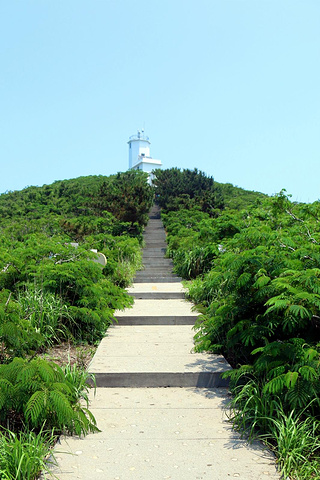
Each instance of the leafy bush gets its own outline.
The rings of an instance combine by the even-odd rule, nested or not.
[[[0,440],[0,448],[3,455],[0,461],[0,478],[33,479],[44,466],[43,459],[47,453],[46,429],[55,428],[57,432],[81,434],[97,430],[94,418],[87,407],[80,406],[79,400],[88,400],[88,373],[75,367],[68,366],[64,369],[40,359],[33,359],[42,348],[65,339],[74,342],[89,342],[94,345],[102,338],[113,319],[114,310],[130,306],[133,300],[124,290],[131,282],[136,270],[141,267],[141,254],[142,234],[153,200],[154,192],[147,182],[147,173],[131,171],[107,177],[93,176],[57,182],[41,187],[29,187],[21,191],[0,195],[0,364],[0,422],[15,431],[25,428],[39,433],[14,434],[8,430]],[[103,252],[108,260],[104,269],[95,262],[96,256],[91,249]]]
[[[318,445],[320,405],[320,314],[320,235],[319,230],[320,202],[309,205],[291,203],[283,190],[272,199],[259,197],[256,202],[250,201],[243,211],[224,210],[217,218],[209,218],[193,210],[165,213],[164,220],[168,234],[168,251],[174,262],[176,270],[187,279],[196,277],[189,285],[188,297],[195,302],[200,313],[196,327],[196,350],[222,353],[235,369],[230,374],[234,396],[232,417],[235,425],[251,437],[258,434],[272,444],[285,475],[296,475],[300,479],[318,478],[315,472],[318,465]],[[202,262],[203,254],[208,249],[215,254]]]
[[[2,336],[8,343],[13,355],[23,355],[26,349],[18,350],[18,341],[17,324],[24,321],[35,330],[43,333],[47,343],[57,341],[69,334],[77,341],[88,341],[96,343],[104,334],[112,319],[114,310],[129,306],[133,300],[122,290],[129,285],[141,263],[140,249],[143,226],[147,223],[149,211],[153,201],[153,190],[147,182],[147,176],[144,172],[131,171],[107,177],[93,176],[63,181],[41,187],[29,187],[20,192],[12,192],[0,196],[0,288],[12,293],[10,304],[6,309],[6,322],[7,333],[3,332]],[[97,249],[107,256],[107,265],[104,270],[94,262],[96,256],[89,249]],[[17,297],[21,306],[19,320],[8,321],[16,315],[12,310]],[[30,285],[35,285],[33,294]],[[26,288],[26,293],[22,294],[22,288]],[[77,249],[73,243],[78,243]]]
[[[45,341],[44,337],[34,329],[23,315],[23,311],[19,303],[13,300],[12,296],[12,292],[2,289],[0,293],[0,362],[3,363],[10,361],[13,357],[30,354],[37,350],[44,345]]]
[[[16,357],[12,362],[6,365],[0,365],[0,421],[9,423],[13,431],[16,424],[21,422],[31,430],[44,428],[48,430],[53,428],[58,432],[64,431],[69,433],[84,434],[90,431],[98,431],[94,417],[90,411],[79,404],[79,398],[84,396],[83,392],[87,387],[84,383],[80,384],[77,378],[62,370],[57,364],[39,358],[29,361]]]
[[[192,170],[186,169],[181,170],[177,168],[162,170],[159,169],[155,170],[155,179],[152,181],[155,186],[156,196],[157,200],[162,208],[167,211],[178,211],[182,209],[189,209],[196,206],[205,212],[209,212],[211,216],[216,216],[218,211],[223,208],[223,199],[220,187],[215,184],[213,178],[206,176],[206,174],[196,169]]]
[[[132,300],[122,288],[115,285],[112,279],[106,278],[100,266],[90,259],[95,257],[93,253],[82,247],[76,248],[69,244],[65,245],[51,239],[42,239],[38,237],[31,237],[24,247],[20,247],[18,251],[13,253],[10,269],[0,275],[0,279],[6,287],[15,290],[21,290],[21,286],[26,286],[27,290],[30,289],[30,283],[34,284],[37,291],[41,290],[42,300],[33,297],[33,302],[39,306],[31,305],[32,296],[20,295],[21,301],[27,310],[23,313],[26,317],[25,324],[29,318],[29,324],[37,327],[42,321],[42,332],[45,328],[43,320],[45,297],[47,313],[55,301],[55,315],[50,321],[54,322],[59,321],[59,327],[58,338],[67,331],[77,340],[96,342],[101,339],[112,320],[114,309],[121,309],[132,304]],[[54,340],[53,329],[48,325],[46,332],[46,336]],[[11,274],[11,268],[14,269],[14,283]],[[20,259],[22,254],[25,258],[25,264]],[[62,314],[58,319],[59,309]],[[128,278],[122,282],[127,282]],[[33,311],[34,315],[30,315]]]

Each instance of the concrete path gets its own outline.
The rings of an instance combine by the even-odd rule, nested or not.
[[[187,480],[205,479],[216,480],[225,480],[229,478],[240,478],[247,480],[279,479],[273,456],[258,443],[249,446],[232,429],[226,418],[225,408],[229,398],[226,383],[220,376],[222,372],[230,368],[224,358],[218,355],[196,354],[192,353],[194,333],[192,329],[196,316],[191,307],[183,298],[183,286],[173,273],[171,260],[164,258],[165,242],[164,229],[154,208],[145,235],[144,263],[145,270],[137,274],[137,281],[129,291],[135,298],[134,308],[116,314],[118,323],[109,329],[106,337],[101,343],[89,368],[96,376],[98,386],[96,396],[91,393],[91,409],[102,432],[88,435],[84,438],[71,437],[63,438],[56,454],[59,464],[54,472],[58,479],[115,480],[156,480],[160,479]]]

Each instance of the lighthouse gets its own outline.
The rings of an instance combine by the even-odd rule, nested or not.
[[[137,132],[137,134],[130,137],[128,142],[129,148],[129,169],[141,170],[149,174],[149,182],[151,185],[152,177],[152,170],[163,167],[161,160],[157,160],[152,158],[150,154],[150,144],[149,137],[146,136],[143,129]]]

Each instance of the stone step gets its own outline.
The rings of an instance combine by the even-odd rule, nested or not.
[[[150,266],[144,266],[146,267],[142,270],[141,270],[138,272],[139,274],[144,273],[149,275],[153,275],[153,274],[157,275],[162,274],[167,275],[171,275],[172,273],[172,267],[168,266],[163,266],[153,267],[149,265]]]
[[[160,264],[165,264],[169,265],[170,263],[173,264],[172,260],[164,257],[163,252],[160,252],[158,256],[154,253],[151,254],[153,255],[147,256],[144,255],[142,258],[142,262],[146,261],[150,264],[152,264],[153,261],[155,265],[157,264],[162,265]]]
[[[146,271],[147,269],[152,271],[159,272],[163,271],[164,272],[172,272],[173,266],[169,264],[165,265],[152,265],[151,263],[149,264],[144,264],[144,266],[143,270],[138,271],[137,273]]]
[[[153,241],[150,242],[146,240],[144,249],[149,250],[153,248],[162,249],[163,249],[167,247],[167,244],[165,242]]]
[[[145,231],[143,236],[145,237],[143,238],[157,239],[166,240],[167,237],[163,229],[163,227],[161,227],[161,228],[148,231]]]
[[[136,277],[134,280],[135,283],[173,283],[178,282],[180,283],[182,279],[179,277],[163,277],[151,276],[147,277]]]
[[[173,264],[173,260],[169,257],[165,257],[164,253],[161,249],[157,252],[152,252],[144,251],[142,255],[142,260],[146,260],[150,262],[155,262],[155,264],[158,263],[169,264],[169,263]]]
[[[153,268],[149,266],[147,268],[136,273],[136,278],[140,277],[151,276],[156,276],[165,277],[167,274],[170,278],[175,276],[172,272],[172,268],[165,267],[164,269],[163,267],[157,268]]]
[[[162,258],[161,259],[157,258],[148,258],[146,259],[142,259],[143,261],[143,265],[146,266],[156,267],[159,266],[165,266],[173,268],[173,263],[170,259],[166,259]]]
[[[227,379],[220,378],[223,370],[215,372],[165,372],[139,373],[135,372],[121,373],[103,373],[91,372],[89,369],[90,373],[95,373],[96,387],[109,388],[147,388],[176,387],[185,388],[189,387],[204,388],[212,388],[227,387],[229,383]]]
[[[157,279],[155,278],[160,278],[161,280],[166,278],[176,278],[175,274],[174,274],[171,272],[157,272],[150,270],[145,270],[143,276],[141,272],[139,273],[141,274],[134,279],[135,282],[139,280],[144,280],[151,277]],[[164,282],[160,281],[159,283],[163,283]],[[168,281],[168,283],[172,283],[170,282]]]
[[[175,275],[172,271],[172,269],[162,270],[157,270],[149,268],[145,270],[139,272],[139,275],[136,276],[136,278],[143,278],[152,276],[153,277],[158,277],[162,278],[169,277],[175,277]]]
[[[172,325],[194,325],[197,317],[193,315],[177,316],[129,316],[124,316],[118,315],[114,318],[116,318],[117,325],[129,326],[140,325]]]
[[[161,248],[153,247],[148,247],[150,248],[145,248],[143,251],[143,255],[147,255],[151,256],[154,254],[159,254],[161,253],[163,257],[165,255],[167,248],[165,247],[159,247]]]
[[[181,283],[167,283],[169,284],[163,283],[138,283],[133,285],[127,289],[128,293],[145,293],[149,292],[154,293],[171,293],[169,292],[177,293],[181,293],[185,294],[185,290]],[[188,309],[188,313],[190,310],[190,305],[187,301]],[[158,303],[156,307],[158,308]],[[132,309],[129,310],[132,312]],[[158,314],[158,310],[156,311]]]
[[[114,317],[151,316],[168,316],[172,315],[179,316],[188,316],[193,315],[195,320],[197,317],[197,313],[192,312],[190,303],[183,299],[168,299],[166,300],[162,299],[157,300],[153,299],[136,299],[133,308],[128,308],[123,311],[119,310],[115,312]],[[177,291],[180,285],[172,285],[168,284],[167,286],[173,291]],[[135,290],[141,289],[141,291],[147,291],[140,285],[135,285]],[[188,337],[190,340],[192,346],[192,340],[193,336],[192,335]],[[162,284],[157,284],[159,289],[161,288]],[[171,329],[169,333],[173,333]]]
[[[157,238],[159,239],[152,239],[144,238],[145,248],[156,248],[154,247],[161,248],[166,248],[167,246],[167,242],[164,240]]]
[[[109,327],[106,337],[102,340],[94,357],[89,367],[89,372],[95,374],[97,387],[194,387],[209,388],[227,385],[228,381],[221,379],[221,373],[231,368],[222,356],[211,354],[195,354],[190,351],[193,344],[193,331],[191,325],[176,325],[120,326]]]
[[[159,269],[161,268],[166,269],[171,272],[173,269],[173,265],[170,261],[170,263],[155,262],[155,265],[148,261],[149,262],[143,263],[143,268],[144,270],[148,269],[152,268],[151,269],[155,268]]]
[[[158,220],[162,221],[161,220],[160,210],[155,212],[150,213],[149,218],[149,222],[156,221],[160,221]]]
[[[181,281],[181,279],[174,274],[169,272],[159,272],[159,273],[152,271],[148,270],[150,271],[142,272],[138,272],[134,280],[136,284],[140,282],[137,282],[140,280],[155,279],[155,280],[149,280],[149,282],[148,283],[157,281],[156,280],[157,279],[159,279],[159,283],[163,283],[163,279],[164,281],[167,277],[168,278],[168,283],[172,283],[169,279],[173,279]]]
[[[144,232],[144,239],[157,240],[166,240],[166,235],[162,227],[162,229],[158,231],[154,231]]]
[[[169,276],[171,277],[176,275],[172,273],[172,268],[165,268],[161,267],[160,269],[149,267],[145,269],[137,272],[136,274],[136,278],[138,278],[148,276],[158,276],[162,277]]]
[[[157,261],[150,259],[149,260],[146,264],[143,265],[147,265],[149,268],[162,269],[160,268],[164,269],[167,268],[168,270],[172,270],[173,265],[172,262],[165,259],[161,259],[161,261]],[[167,261],[164,261],[165,260]]]
[[[147,228],[144,232],[144,236],[149,238],[152,237],[157,238],[155,237],[162,238],[166,238],[166,234],[163,228],[163,226],[159,226],[159,228],[155,228],[149,229]]]
[[[129,293],[129,295],[137,299],[153,299],[157,300],[162,299],[181,299],[185,298],[185,294],[182,292],[135,292],[133,293]]]
[[[155,248],[162,249],[167,247],[167,246],[166,242],[158,241],[145,241],[145,246],[144,248],[148,250],[151,248]]]
[[[255,441],[250,444],[235,431],[227,418],[228,392],[226,388],[206,390],[195,388],[149,388],[143,389],[99,388],[93,395],[93,389],[89,392],[91,403],[90,409],[96,418],[100,432],[88,434],[85,438],[74,436],[61,439],[54,454],[59,466],[53,468],[53,474],[60,480],[111,480],[115,479],[130,480],[194,480],[198,479],[217,480],[279,480],[280,476],[276,469],[274,456],[260,443]]]
[[[152,269],[152,267],[148,267],[147,269],[139,271],[136,274],[136,278],[138,278],[146,276],[150,276],[154,277],[158,276],[163,277],[168,276],[172,277],[176,276],[176,275],[172,273],[172,268],[168,268],[162,269],[164,268],[158,269]]]
[[[146,246],[143,252],[142,257],[143,258],[167,258],[169,257],[166,257],[166,253],[167,249],[165,248],[152,248],[154,247],[146,248]]]

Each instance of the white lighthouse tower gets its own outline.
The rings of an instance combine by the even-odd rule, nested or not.
[[[144,133],[143,129],[137,132],[137,134],[130,137],[128,142],[129,148],[129,169],[134,169],[141,170],[149,174],[149,183],[151,183],[152,177],[151,171],[155,169],[162,167],[162,161],[154,159],[150,156],[150,142],[148,137]]]

